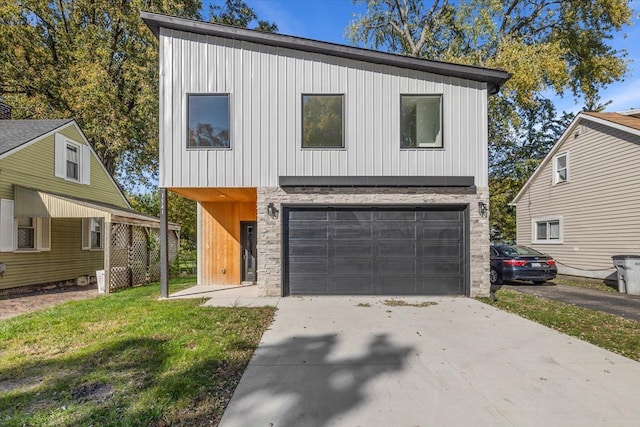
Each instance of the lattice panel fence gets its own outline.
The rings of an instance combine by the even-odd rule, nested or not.
[[[111,229],[110,276],[109,290],[112,291],[160,280],[160,229],[117,223],[113,223]],[[171,262],[176,258],[179,246],[179,238],[176,232],[169,230],[169,257]]]

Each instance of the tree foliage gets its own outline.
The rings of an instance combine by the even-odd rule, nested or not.
[[[151,187],[156,181],[158,168],[158,41],[139,17],[142,10],[201,20],[201,0],[10,0],[0,4],[0,97],[13,107],[14,118],[48,119],[53,118],[75,118],[86,135],[88,140],[111,174],[118,172],[121,183],[127,188]],[[219,0],[211,5],[211,21],[246,27],[255,23],[260,30],[276,31],[276,25],[259,19],[243,0]]]
[[[341,147],[343,144],[343,128],[342,105],[343,100],[341,96],[305,96],[303,103],[303,141],[304,147]]]
[[[577,100],[583,100],[586,110],[601,110],[606,104],[601,103],[599,91],[611,83],[622,79],[627,71],[626,51],[614,50],[609,43],[615,34],[631,23],[632,11],[627,0],[461,0],[457,1],[435,0],[428,2],[417,0],[353,0],[367,6],[366,12],[356,17],[348,29],[352,42],[401,54],[457,63],[503,69],[512,73],[511,79],[504,85],[500,94],[490,99],[489,116],[491,227],[500,238],[515,239],[515,215],[509,203],[571,120],[571,115],[557,114],[550,100],[544,97],[550,93],[564,95],[568,92]]]

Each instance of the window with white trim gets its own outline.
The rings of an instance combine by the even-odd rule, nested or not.
[[[72,180],[79,181],[79,170],[80,166],[79,153],[79,147],[74,144],[66,144],[66,178]]]
[[[562,241],[561,218],[546,218],[544,219],[537,219],[533,220],[533,243],[561,243]]]
[[[55,176],[66,180],[83,184],[90,184],[90,148],[86,145],[78,143],[67,138],[61,134],[55,134]]]
[[[554,178],[553,182],[556,184],[568,181],[569,177],[569,160],[568,153],[566,152],[556,155],[554,158]]]
[[[104,245],[103,230],[104,218],[82,218],[82,250],[102,250]]]
[[[15,241],[14,251],[33,251],[37,252],[50,250],[50,218],[20,217],[22,218],[15,218],[15,227],[14,231]]]

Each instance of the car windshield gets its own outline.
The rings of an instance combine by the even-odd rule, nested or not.
[[[545,255],[535,250],[525,246],[504,246],[499,249],[507,256],[543,256]]]

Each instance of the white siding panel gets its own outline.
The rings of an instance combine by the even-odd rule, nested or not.
[[[292,50],[163,29],[161,33],[161,187],[243,187],[276,186],[280,175],[377,176],[474,176],[478,187],[487,187],[487,107],[486,84],[411,70]],[[229,93],[231,102],[231,150],[186,150],[186,93]],[[302,150],[301,145],[301,96],[306,93],[336,93],[344,95],[345,148],[337,150],[323,149]],[[400,95],[413,93],[443,94],[443,149],[425,150],[400,150]]]

